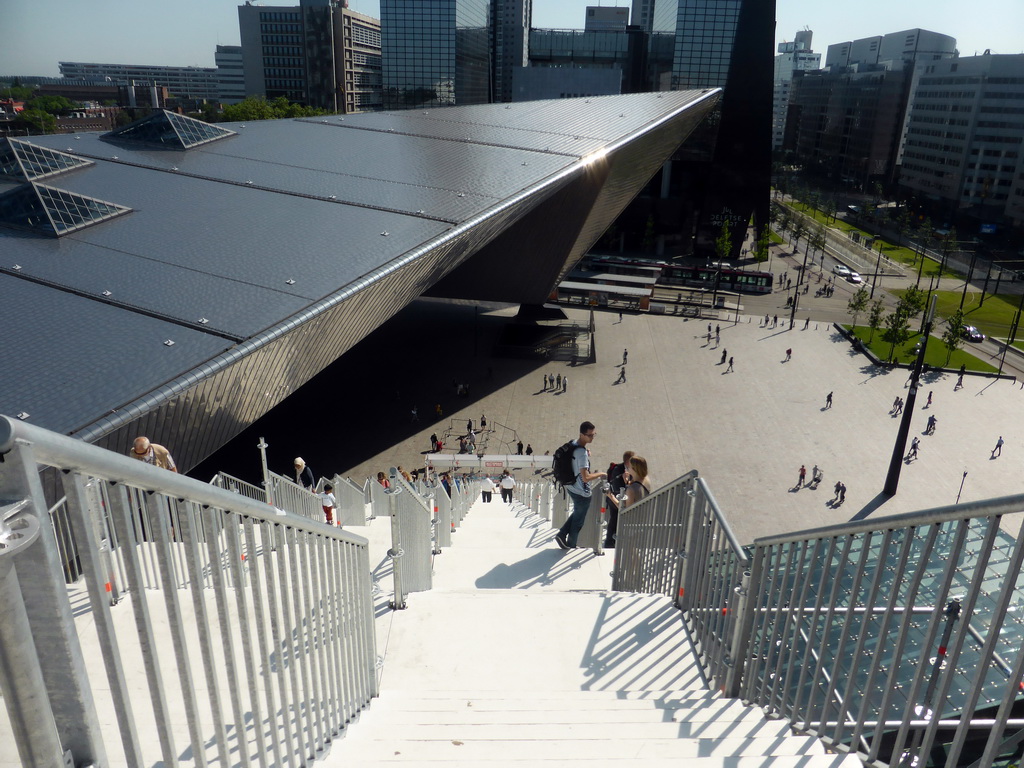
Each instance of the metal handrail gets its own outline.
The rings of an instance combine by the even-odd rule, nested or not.
[[[16,665],[0,664],[0,685],[23,766],[63,764],[176,764],[185,744],[197,762],[232,763],[231,754],[255,755],[261,765],[298,764],[324,749],[377,693],[375,640],[367,542],[362,538],[231,492],[0,415],[0,500],[18,500],[18,513],[1,524],[16,537],[34,523],[40,534],[19,548],[0,547],[0,628],[5,656],[16,652]],[[83,578],[70,588],[88,600],[73,607],[64,581],[54,534],[42,521],[48,511],[37,476],[41,465],[59,469]],[[46,638],[46,643],[16,641],[18,636]]]

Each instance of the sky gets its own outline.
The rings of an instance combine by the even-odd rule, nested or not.
[[[0,51],[0,75],[30,75],[59,76],[59,60],[107,63],[212,67],[215,45],[238,45],[237,0],[89,0],[0,0],[0,29],[5,32]],[[829,44],[919,27],[955,37],[962,56],[981,54],[987,47],[994,53],[1024,53],[1024,0],[858,0],[854,5],[834,0],[777,0],[776,42],[791,40],[798,29],[812,29],[814,50],[824,53]],[[582,28],[586,5],[630,6],[629,0],[534,0],[534,27]],[[374,16],[379,15],[379,0],[350,0],[351,9]],[[298,5],[297,0],[268,0],[265,5]]]

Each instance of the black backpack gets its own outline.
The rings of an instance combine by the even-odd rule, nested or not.
[[[552,468],[555,481],[564,486],[573,485],[576,481],[576,474],[573,469],[573,458],[575,450],[578,446],[572,441],[568,441],[557,449],[554,453],[552,459]]]

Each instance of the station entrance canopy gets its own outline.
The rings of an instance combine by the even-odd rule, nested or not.
[[[162,112],[118,133],[41,136],[8,141],[0,150],[0,289],[6,336],[0,412],[122,452],[138,433],[173,447],[181,469],[188,469],[216,450],[421,294],[540,304],[719,101],[720,90],[712,89],[217,125]]]

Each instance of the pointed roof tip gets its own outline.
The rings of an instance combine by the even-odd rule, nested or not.
[[[185,150],[237,134],[236,132],[193,118],[162,109],[120,128],[102,135],[103,139],[158,147],[166,149]]]
[[[66,172],[78,168],[94,165],[93,161],[85,159],[60,151],[36,145],[27,140],[10,137],[0,139],[0,176],[17,181],[32,181]]]
[[[0,223],[53,237],[58,237],[129,212],[131,208],[34,182],[28,182],[0,196]]]

